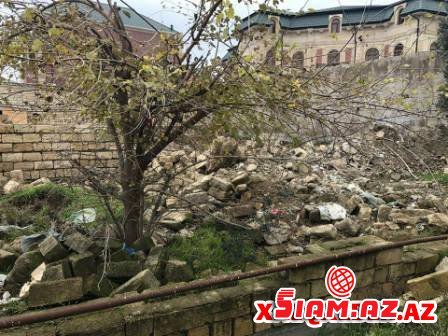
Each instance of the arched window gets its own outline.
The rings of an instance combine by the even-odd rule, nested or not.
[[[332,50],[328,53],[327,60],[327,64],[330,65],[339,65],[340,63],[340,54],[338,50]]]
[[[336,17],[331,20],[330,31],[332,33],[340,33],[341,27],[341,22],[340,18]]]
[[[275,19],[271,19],[270,21],[270,25],[269,29],[270,33],[274,34],[276,33],[276,29],[277,21]]]
[[[380,56],[379,50],[375,48],[372,48],[368,49],[365,56],[365,60],[367,61],[371,61],[378,60]]]
[[[400,43],[398,44],[394,47],[394,56],[401,56],[403,54],[404,48],[403,44]]]
[[[396,21],[397,25],[400,25],[404,23],[404,18],[402,14],[403,10],[403,8],[401,8],[396,11]]]
[[[292,65],[294,68],[303,69],[304,67],[304,53],[301,51],[297,51],[293,56]]]
[[[272,48],[268,50],[266,54],[265,64],[269,66],[275,66],[275,50],[276,49]]]

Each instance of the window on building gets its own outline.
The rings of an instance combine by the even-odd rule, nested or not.
[[[341,29],[341,22],[340,18],[336,17],[331,20],[330,31],[332,33],[340,33]]]
[[[293,56],[292,62],[292,66],[295,68],[302,69],[304,68],[304,53],[301,51],[297,51]]]
[[[277,23],[275,19],[271,19],[270,22],[270,29],[269,27],[270,33],[275,34],[276,32],[276,25]]]
[[[275,50],[276,49],[272,48],[268,50],[266,54],[265,64],[269,66],[275,66]]]
[[[375,48],[371,48],[367,50],[365,58],[366,61],[371,61],[378,60],[380,56],[379,50]]]
[[[401,8],[396,11],[396,22],[399,26],[400,25],[404,23],[404,18],[402,14],[403,10],[403,8]]]
[[[340,63],[340,54],[338,50],[332,50],[328,53],[327,60],[327,64],[332,66],[341,64]]]
[[[404,48],[403,44],[400,43],[398,44],[394,47],[394,56],[399,56],[403,55]]]

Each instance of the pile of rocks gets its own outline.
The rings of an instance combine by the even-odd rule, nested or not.
[[[269,152],[250,141],[235,143],[232,139],[221,138],[215,140],[209,151],[200,153],[186,149],[166,154],[155,163],[154,170],[173,169],[180,164],[181,168],[192,166],[191,170],[175,179],[170,194],[175,196],[166,197],[159,210],[162,214],[159,227],[154,236],[158,244],[167,244],[175,235],[190,236],[200,222],[193,219],[198,215],[210,215],[216,219],[245,226],[262,234],[267,246],[285,245],[288,251],[298,251],[315,240],[332,240],[369,234],[375,234],[387,239],[397,236],[417,236],[426,231],[448,231],[445,189],[436,183],[402,179],[394,182],[395,178],[379,179],[375,171],[365,164],[355,145],[345,142],[329,145],[307,145],[295,148],[276,146]],[[380,142],[384,131],[378,130],[371,135]],[[269,248],[269,251],[285,251],[284,248]],[[148,194],[152,193],[151,185],[147,187]]]
[[[59,236],[49,236],[26,252],[21,254],[11,246],[4,243],[0,250],[0,272],[9,272],[0,287],[0,292],[5,298],[18,297],[24,299],[29,307],[45,306],[90,298],[102,297],[135,291],[140,292],[147,289],[159,287],[161,283],[167,283],[189,281],[193,279],[193,272],[186,262],[174,259],[165,259],[164,250],[153,245],[151,239],[140,239],[132,247],[124,249],[122,244],[114,240],[94,240],[74,230],[70,230]]]

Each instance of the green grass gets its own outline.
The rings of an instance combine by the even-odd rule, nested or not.
[[[0,219],[3,224],[12,225],[23,227],[30,226],[28,230],[17,230],[10,233],[6,240],[10,241],[21,235],[26,235],[48,230],[53,225],[62,224],[70,219],[72,214],[85,208],[94,208],[96,211],[96,221],[85,225],[85,229],[94,229],[98,226],[113,222],[112,221],[103,201],[97,194],[90,190],[78,186],[73,187],[51,183],[29,188],[23,190],[0,198]],[[121,202],[114,201],[111,206],[115,211],[115,215],[120,218],[122,211]]]
[[[340,328],[334,329],[327,331],[323,329],[317,334],[320,336],[324,336],[328,335],[335,336],[448,336],[448,309],[442,307],[438,312],[438,322],[434,324],[412,324],[414,323],[406,324],[348,324]]]
[[[244,270],[246,263],[251,262],[259,264],[263,264],[266,262],[263,254],[257,251],[254,241],[244,233],[240,232],[218,231],[214,226],[205,226],[195,231],[193,237],[189,238],[177,238],[169,247],[169,256],[188,262],[192,267],[198,277],[202,271],[211,270],[213,274],[221,270],[226,272],[238,270]]]
[[[433,173],[429,173],[422,176],[425,181],[429,181],[436,182],[444,184],[448,184],[448,174],[446,174],[442,172],[437,172]]]
[[[0,307],[0,316],[9,316],[19,314],[26,312],[29,309],[24,301],[13,301],[9,303],[1,306]]]

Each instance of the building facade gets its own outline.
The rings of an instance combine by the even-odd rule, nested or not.
[[[435,51],[439,22],[448,15],[448,1],[438,0],[404,0],[389,5],[361,6],[344,6],[303,13],[294,13],[259,11],[255,12],[243,20],[241,28],[243,36],[240,46],[240,52],[245,55],[252,55],[255,62],[301,69],[310,69],[327,65],[348,64],[375,60],[386,57],[408,55],[412,53]]]
[[[170,35],[179,34],[174,29],[172,25],[169,27],[157,21],[136,12],[128,8],[119,7],[118,9],[120,17],[126,29],[135,54],[140,57],[148,55],[154,54],[164,46],[161,39],[162,35]],[[24,75],[25,82],[29,84],[38,82],[41,83],[50,83],[54,82],[54,69],[49,68],[45,72],[39,74],[28,72]],[[87,19],[98,20],[97,16],[93,15]],[[101,5],[109,11],[109,5],[105,4]],[[83,7],[80,4],[81,12]]]

